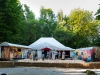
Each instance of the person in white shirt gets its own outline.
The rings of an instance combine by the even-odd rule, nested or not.
[[[61,52],[59,51],[58,55],[58,59],[62,58],[61,57]]]
[[[62,60],[66,59],[65,58],[65,52],[63,50],[62,55]]]
[[[44,60],[44,50],[42,50],[42,60]]]
[[[55,57],[55,50],[53,50],[52,53],[52,58],[54,61]]]

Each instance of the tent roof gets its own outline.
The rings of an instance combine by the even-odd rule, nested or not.
[[[11,46],[16,47],[27,48],[32,48],[29,46],[22,45],[9,43],[8,42],[4,42],[0,44],[0,46]]]
[[[74,50],[72,48],[68,47],[65,46],[56,40],[52,37],[42,37],[30,45],[29,46],[33,48],[31,49],[40,49],[41,51],[41,49],[46,47],[51,49],[54,50],[52,49],[59,50]]]
[[[91,50],[95,47],[87,47],[83,48],[79,48],[75,50]]]

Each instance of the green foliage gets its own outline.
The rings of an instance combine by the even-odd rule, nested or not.
[[[99,27],[100,29],[100,24],[99,17],[100,9],[97,10],[96,17],[96,21],[93,17],[91,12],[87,10],[80,9],[80,8],[72,10],[72,11],[69,16],[63,15],[63,10],[59,11],[57,15],[55,15],[51,8],[47,8],[41,7],[40,12],[40,17],[37,19],[36,19],[34,14],[27,5],[24,5],[24,9],[23,10],[22,6],[18,0],[0,0],[0,42],[1,42],[5,41],[15,43],[28,45],[32,43],[41,37],[53,37],[59,41],[66,46],[68,46],[74,48],[90,46],[95,45],[100,45],[99,41],[100,37],[99,32],[100,32]]]
[[[65,26],[67,23],[68,18],[66,16],[64,17],[62,10],[58,12],[57,17],[57,25],[56,29],[61,29],[65,31],[66,31],[67,28]]]
[[[95,37],[92,36],[97,36],[98,31],[97,28],[98,25],[97,24],[93,19],[92,14],[93,13],[86,10],[83,10],[79,8],[78,9],[74,9],[69,16],[69,22],[68,20],[69,24],[69,28],[71,28],[69,30],[73,32],[76,36],[75,38],[77,38],[76,43],[77,41],[77,47],[80,47],[84,45],[85,42],[87,44],[85,46],[91,46],[89,45],[93,43],[92,40],[94,40]],[[86,42],[87,40],[87,43]]]
[[[100,7],[95,14],[96,18],[95,17],[96,21],[97,25],[98,25],[97,30],[98,28],[98,33],[96,37],[95,36],[94,45],[99,46],[100,46]]]
[[[55,38],[60,42],[66,46],[72,47],[73,46],[72,43],[73,45],[74,34],[70,33],[72,32],[67,32],[63,30],[59,29],[58,31],[58,29],[54,31],[54,38]]]
[[[35,30],[37,29],[36,26],[36,21],[34,13],[33,13],[27,5],[24,5],[24,14],[25,20],[24,18],[22,23],[20,32],[22,32],[20,34],[22,42],[20,43],[27,45],[28,45],[34,41],[35,40],[37,40],[35,38],[37,33],[35,32],[39,30]]]
[[[93,71],[87,70],[83,73],[86,73],[88,75],[98,75]]]
[[[0,42],[7,41],[12,42],[16,42],[14,40],[17,38],[13,36],[15,36],[19,33],[19,29],[22,17],[23,13],[21,7],[22,9],[20,2],[17,0],[0,0],[0,34],[1,38],[0,36]]]
[[[100,20],[100,7],[95,14],[96,18],[96,20]]]
[[[48,9],[43,8],[45,7],[41,7],[40,12],[39,25],[41,29],[40,28],[41,32],[41,37],[45,36],[46,37],[52,37],[53,35],[53,31],[55,30],[56,26],[56,20],[55,15],[52,10],[53,9],[48,8]]]
[[[99,36],[95,39],[94,44],[96,46],[100,46],[100,36]]]

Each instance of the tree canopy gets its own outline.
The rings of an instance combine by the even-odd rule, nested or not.
[[[53,10],[50,8],[46,8],[42,6],[40,9],[40,14],[39,18],[36,18],[34,13],[26,4],[22,5],[21,5],[19,0],[0,0],[0,42],[4,42],[4,41],[21,44],[28,45],[29,45],[33,42],[42,37],[53,37],[66,46],[68,46],[74,48],[84,47],[91,46],[100,45],[99,41],[100,35],[100,9],[98,9],[95,15],[96,15],[96,19],[95,17],[91,11],[86,10],[78,8],[73,9],[69,15],[68,16],[64,15],[63,16],[63,11],[61,10],[56,14],[54,14]],[[67,9],[66,10],[67,12]]]

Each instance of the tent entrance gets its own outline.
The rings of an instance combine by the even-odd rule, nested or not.
[[[46,47],[46,48],[41,49],[44,50],[44,57],[45,59],[49,58],[49,54],[51,53],[49,53],[51,49]]]
[[[45,50],[44,51],[44,58],[49,58],[47,56],[47,52],[49,51]]]
[[[65,51],[65,58],[70,58],[70,51]]]
[[[70,58],[70,51],[65,51],[64,50],[65,54],[65,58]],[[62,53],[63,51],[62,51],[60,51],[61,55],[62,58]]]

